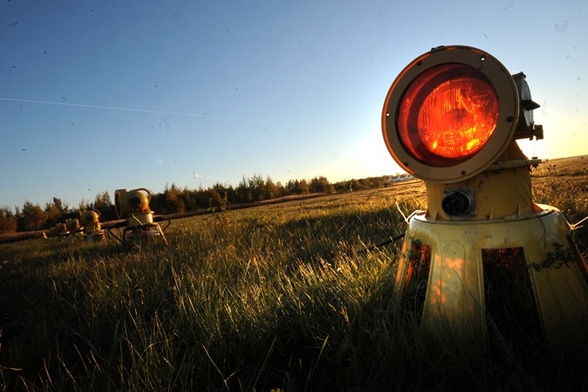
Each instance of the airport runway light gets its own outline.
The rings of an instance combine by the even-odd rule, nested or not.
[[[570,226],[557,208],[533,203],[530,172],[541,160],[527,158],[516,143],[517,139],[543,139],[543,128],[533,122],[533,110],[539,107],[531,98],[530,90],[523,73],[513,75],[494,57],[479,49],[463,46],[437,47],[413,60],[394,81],[385,99],[382,117],[383,139],[394,160],[407,172],[425,182],[427,191],[427,210],[412,215],[404,241],[394,288],[395,296],[403,307],[416,315],[424,332],[445,331],[468,345],[489,336],[489,325],[518,334],[524,329],[528,336],[545,338],[555,344],[573,346],[586,340],[585,330],[588,325],[588,270],[572,239]]]
[[[531,100],[529,88],[522,73],[511,76],[502,64],[491,56],[474,48],[455,46],[437,48],[419,57],[405,68],[391,87],[385,103],[384,136],[388,149],[398,164],[408,172],[430,181],[449,183],[461,181],[482,171],[501,157],[513,139],[542,137],[542,130],[534,126],[532,110],[540,106]]]
[[[167,244],[163,231],[158,223],[154,221],[154,213],[150,208],[149,204],[151,200],[151,192],[144,188],[139,188],[128,191],[123,189],[115,190],[114,196],[115,202],[115,211],[119,219],[126,219],[122,240],[123,244],[141,248],[141,245],[148,240],[159,237]]]
[[[96,210],[80,210],[80,220],[84,231],[85,237],[87,241],[102,241],[105,237],[105,231],[101,228],[101,224],[99,219],[100,215],[100,211]]]

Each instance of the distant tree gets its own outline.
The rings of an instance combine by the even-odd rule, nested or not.
[[[163,193],[164,197],[163,204],[163,209],[162,213],[168,213],[166,214],[175,213],[182,213],[186,211],[185,203],[183,199],[181,194],[182,192],[173,182],[171,186],[167,186]]]
[[[353,179],[348,182],[349,191],[353,192],[354,191],[358,191],[363,189],[363,188],[359,180],[355,179]]]
[[[107,191],[103,191],[105,192],[98,193],[95,198],[95,200],[93,204],[93,208],[98,209],[99,209],[106,206],[112,206],[113,204],[110,197],[109,193]]]
[[[198,194],[201,190],[190,190],[185,186],[179,193],[179,198],[183,201],[184,205],[184,211],[193,211],[199,208],[198,200],[199,202]]]
[[[243,176],[242,180],[237,187],[236,191],[238,202],[241,203],[253,202],[254,201],[254,197],[253,192],[250,186],[250,181],[249,181]]]
[[[27,201],[23,206],[21,213],[17,220],[18,222],[19,229],[25,231],[30,231],[39,230],[43,228],[47,220],[47,214],[38,204],[34,206],[31,202]]]
[[[100,212],[100,221],[106,221],[113,220],[117,219],[115,208],[111,200],[109,193],[105,191],[97,194],[94,202],[92,207]]]
[[[238,202],[237,193],[233,187],[229,185],[217,183],[211,187],[216,190],[221,197],[222,203],[224,207],[229,204]]]
[[[306,180],[302,179],[304,180],[290,180],[287,185],[287,187],[289,194],[293,194],[298,195],[307,194],[311,191],[309,185]]]
[[[157,194],[152,194],[152,199],[150,204],[150,208],[158,214],[162,214],[166,213],[165,208],[165,195],[162,193],[155,193]]]
[[[226,204],[226,199],[225,201],[215,187],[213,187],[206,190],[202,189],[197,192],[198,200],[198,207],[206,209],[222,209]]]
[[[316,177],[311,180],[309,186],[309,191],[312,193],[332,193],[336,190],[335,189],[332,184],[330,184],[326,177],[320,176],[321,177]]]
[[[275,183],[275,185],[278,190],[279,193],[277,197],[281,197],[287,195],[287,191],[285,186],[279,181]]]
[[[370,189],[372,188],[372,184],[370,179],[369,178],[365,178],[363,179],[359,179],[358,182],[359,186],[359,190],[365,190]]]
[[[47,227],[51,227],[60,222],[64,220],[68,212],[68,208],[67,204],[57,197],[53,197],[52,201],[47,203],[44,210],[47,215],[47,219],[45,223]]]
[[[268,200],[270,199],[274,199],[279,197],[283,195],[278,185],[272,181],[272,179],[268,176],[266,179],[264,186],[264,192],[262,196],[262,199]]]
[[[238,186],[235,193],[239,202],[255,202],[277,198],[283,195],[283,187],[279,184],[274,183],[272,179],[268,176],[265,180],[262,176],[257,174],[248,178],[243,177],[243,179]]]
[[[4,206],[0,208],[0,234],[12,233],[16,232],[18,226],[17,224],[17,220],[15,216],[12,212],[10,208]]]
[[[262,176],[258,175],[254,175],[254,176],[248,179],[248,186],[251,192],[252,196],[252,201],[255,202],[263,200],[266,193],[265,185],[266,185],[264,180]]]
[[[387,183],[389,176],[382,176],[378,177],[371,177],[370,179],[372,189],[373,188],[377,188],[384,187],[388,184]]]

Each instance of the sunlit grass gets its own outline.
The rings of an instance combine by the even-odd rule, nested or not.
[[[548,390],[587,386],[588,380],[577,368],[577,358],[539,357],[530,362],[506,343],[496,342],[502,355],[497,359],[482,353],[470,356],[426,344],[412,318],[399,312],[391,301],[397,254],[395,243],[377,246],[406,229],[402,215],[424,207],[422,184],[416,183],[410,187],[382,189],[226,212],[174,221],[166,233],[169,247],[157,242],[140,252],[129,252],[113,239],[93,245],[72,239],[32,240],[0,247],[0,308],[2,331],[0,354],[0,380],[8,390],[142,391],[149,390],[303,391],[330,390],[344,391],[419,390]],[[586,206],[573,202],[569,207],[579,216],[588,214]]]

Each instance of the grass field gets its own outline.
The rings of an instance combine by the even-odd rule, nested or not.
[[[497,349],[468,355],[425,342],[411,317],[398,311],[391,300],[398,250],[395,243],[377,246],[407,228],[402,216],[424,207],[424,187],[421,182],[409,182],[375,190],[349,193],[174,220],[166,233],[170,246],[155,242],[141,252],[125,251],[119,243],[111,240],[96,244],[67,239],[32,240],[0,245],[0,383],[2,390],[141,391],[307,391],[458,390],[479,391],[588,390],[587,356],[554,353],[543,347],[519,348],[509,342],[491,342]],[[573,224],[588,215],[588,158],[551,161],[534,171],[535,201],[559,207]],[[575,231],[580,250],[586,255],[588,227]]]

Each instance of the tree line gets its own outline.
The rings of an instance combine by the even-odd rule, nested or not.
[[[247,203],[253,203],[296,195],[306,195],[316,193],[328,194],[369,189],[386,186],[390,176],[372,177],[363,179],[344,181],[332,184],[324,176],[316,177],[309,180],[291,180],[286,183],[275,182],[269,177],[264,178],[258,174],[251,177],[243,177],[242,181],[235,187],[225,184],[217,183],[206,189],[200,187],[196,189],[180,188],[174,184],[170,186],[166,185],[165,190],[161,193],[152,194],[150,208],[158,214],[166,214],[183,213],[201,210],[220,210],[232,206]],[[14,211],[7,206],[0,207],[0,234],[50,229],[70,218],[78,218],[80,210],[92,209],[100,212],[100,220],[104,222],[117,219],[114,205],[109,193],[105,191],[97,194],[95,200],[91,202],[81,201],[77,208],[71,208],[59,198],[55,197],[43,206],[25,201],[22,207],[16,207]]]

